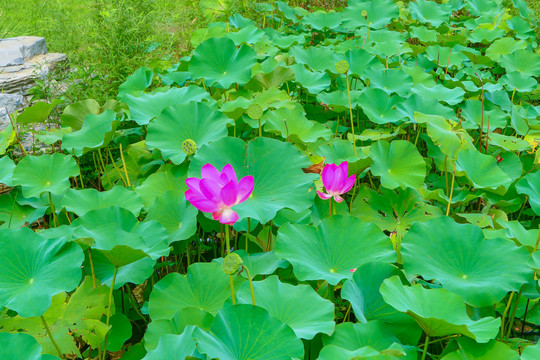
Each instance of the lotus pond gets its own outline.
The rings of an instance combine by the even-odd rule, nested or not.
[[[194,50],[169,69],[141,67],[120,86],[117,97],[101,104],[91,98],[67,106],[56,123],[50,115],[57,103],[36,102],[22,113],[11,115],[11,124],[0,133],[0,243],[0,359],[170,359],[273,360],[284,359],[438,359],[540,360],[540,296],[538,278],[540,267],[540,90],[540,57],[535,36],[537,19],[523,0],[462,0],[436,1],[350,0],[343,9],[310,11],[278,1],[259,4],[254,20],[236,15],[191,34]],[[21,128],[29,129],[44,151],[26,150],[19,141]]]

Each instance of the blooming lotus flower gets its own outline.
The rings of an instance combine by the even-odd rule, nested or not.
[[[326,164],[322,171],[322,181],[327,193],[317,191],[317,193],[321,199],[325,200],[333,197],[336,202],[341,202],[344,200],[340,195],[349,191],[353,186],[355,182],[355,176],[353,175],[347,177],[348,173],[348,164],[346,161],[337,166],[334,164]]]
[[[220,173],[215,167],[210,164],[205,164],[201,170],[201,179],[197,178],[187,178],[186,183],[189,189],[185,194],[185,198],[195,207],[199,210],[205,212],[211,212],[214,220],[219,220],[220,223],[231,225],[235,223],[239,217],[232,207],[245,201],[251,195],[254,185],[254,178],[251,176],[245,176],[239,182],[234,170],[230,164],[227,164]]]

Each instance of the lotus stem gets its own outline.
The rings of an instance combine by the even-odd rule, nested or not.
[[[508,302],[506,305],[506,306],[501,319],[501,332],[500,341],[501,339],[501,342],[504,337],[505,322],[506,316],[512,303],[512,300],[515,292],[511,292]]]
[[[349,305],[343,319],[343,322],[346,322],[350,314],[350,309],[351,311],[352,306],[350,303]]]
[[[13,121],[11,114],[8,111],[6,106],[5,110],[8,117],[12,126],[12,129],[15,133],[15,137],[17,141],[21,151],[24,157],[28,155],[23,146],[18,134],[17,128]]]
[[[86,249],[88,250],[89,260],[91,268],[91,272],[93,283],[93,289],[94,291],[97,287],[96,283],[96,279],[95,275],[94,266],[93,262],[90,248]]]
[[[533,250],[533,253],[537,251],[540,241],[540,231],[539,232],[535,245],[535,246]],[[539,225],[539,230],[540,230],[540,226]]]
[[[50,190],[48,194],[50,206],[53,217],[54,223],[55,223],[55,227],[59,227],[59,223],[58,219],[56,215],[56,212],[53,201],[52,200],[52,196]]]
[[[106,321],[106,325],[109,326],[110,322],[111,311],[113,295],[114,286],[118,270],[118,267],[115,266],[115,270],[114,271],[109,293],[109,298],[107,314]],[[105,360],[106,355],[107,351],[107,345],[109,330],[105,336],[104,343],[104,347],[102,355],[102,360]]]
[[[107,171],[106,170],[105,163],[104,163],[102,155],[100,150],[98,147],[98,153],[99,157],[98,160],[100,161],[102,168],[103,172],[106,176],[108,182],[111,187],[111,189],[113,185],[111,181]]]
[[[228,256],[230,253],[230,242],[229,225],[225,225],[225,232],[226,246],[226,250]],[[234,288],[234,283],[233,276],[229,274],[229,277],[231,293],[232,305],[236,305],[235,293]]]
[[[456,171],[455,166],[455,162],[454,162],[452,179],[451,184],[450,193],[448,201],[448,203],[446,211],[446,216],[449,216],[450,209],[453,193],[455,181],[455,173]]]
[[[111,162],[120,179],[121,179],[124,184],[124,186],[127,186],[126,180],[124,178],[122,174],[118,168],[115,161],[114,160],[111,153],[109,148],[107,146],[107,151],[111,160]]]
[[[353,141],[354,154],[356,158],[357,156],[356,146],[354,128],[351,100],[350,89],[348,73],[346,73],[347,92],[348,96],[349,113],[350,117],[351,126]]]
[[[513,324],[519,303],[520,300],[523,292],[524,286],[525,285],[522,285],[516,299],[515,304],[512,310],[511,315],[509,319],[507,328],[506,337],[507,339],[510,335],[512,330]]]
[[[120,154],[122,162],[124,167],[124,171],[126,176],[126,180],[128,187],[132,187],[131,186],[128,173],[127,171],[127,167],[125,161],[123,153],[123,148],[121,142],[119,145],[120,150]]]
[[[427,352],[427,350],[429,343],[429,336],[426,335],[426,337],[423,350],[422,356],[421,360],[425,360]]]
[[[248,250],[249,244],[250,226],[250,218],[247,218],[247,232],[245,238],[245,252],[249,254]]]
[[[256,305],[255,296],[254,291],[252,279],[252,277],[250,273],[248,268],[244,265],[242,265],[244,270],[246,270],[249,282],[251,295],[252,299],[252,302],[255,307]]]
[[[329,218],[332,214],[332,208],[331,206],[332,200],[330,197],[329,202]]]
[[[64,357],[61,351],[52,334],[43,315],[40,316],[45,329],[51,341],[58,353],[60,358],[63,359],[64,359]]]
[[[521,327],[520,336],[522,339],[523,337],[524,329],[525,327],[527,314],[529,306],[530,299],[527,299],[527,301],[523,318]]]

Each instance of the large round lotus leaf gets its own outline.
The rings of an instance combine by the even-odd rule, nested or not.
[[[33,206],[21,205],[16,201],[16,195],[14,190],[11,193],[0,195],[0,228],[10,228],[14,229],[32,223],[44,215],[48,207],[46,206],[41,206],[35,209]]]
[[[520,287],[532,276],[532,272],[527,263],[530,257],[528,251],[521,247],[517,247],[514,242],[499,238],[486,240],[480,228],[471,224],[459,224],[448,217],[440,217],[421,223],[415,223],[404,237],[401,248],[404,266],[404,271],[411,275],[418,274],[427,280],[436,279],[447,289],[461,296],[468,304],[479,307],[484,306],[489,306],[499,301],[510,291],[519,291]],[[433,229],[445,229],[434,233]]]
[[[221,170],[227,164],[231,164],[239,179],[245,176],[250,175],[254,177],[254,188],[251,196],[244,202],[232,208],[239,214],[239,220],[248,217],[253,218],[262,223],[270,221],[280,209],[289,208],[297,212],[302,212],[311,206],[315,192],[309,190],[318,175],[304,173],[301,168],[307,168],[311,163],[291,144],[268,138],[259,137],[246,144],[242,139],[228,137],[202,147],[193,158],[188,173],[190,177],[200,177],[202,166],[209,163]]]
[[[150,209],[156,200],[164,195],[167,191],[180,192],[184,192],[188,189],[185,180],[187,177],[188,164],[184,164],[180,166],[172,166],[166,165],[161,167],[159,171],[152,174],[144,181],[142,185],[136,187],[135,191],[141,198],[146,210]]]
[[[0,265],[0,306],[4,306],[17,312],[23,317],[36,316],[42,315],[50,306],[52,297],[60,292],[73,290],[79,283],[81,279],[81,271],[80,267],[84,258],[81,248],[74,242],[65,243],[65,239],[46,240],[26,227],[17,230],[3,229],[0,233]]]
[[[540,345],[538,342],[537,344],[533,346],[531,345],[527,346],[523,351],[521,356],[521,360],[535,360],[539,358],[540,358]]]
[[[198,148],[204,145],[227,136],[227,125],[233,121],[220,112],[201,102],[190,102],[186,104],[178,104],[167,108],[154,120],[148,125],[148,132],[146,143],[149,149],[159,149],[164,159],[169,160],[176,164],[180,164],[184,161],[186,154],[183,150],[183,142],[189,139],[193,140]]]
[[[184,308],[176,313],[171,319],[154,320],[149,324],[144,336],[144,345],[147,350],[151,350],[156,348],[161,337],[166,334],[181,335],[188,326],[195,325],[205,330],[209,330],[214,317],[212,315],[205,311],[194,308]]]
[[[492,106],[491,109],[484,109],[483,114],[483,122],[482,119],[482,102],[478,100],[474,100],[468,99],[462,109],[461,114],[465,122],[462,123],[464,129],[479,129],[482,124],[483,126],[483,132],[492,131],[495,129],[504,129],[508,124],[508,114],[503,111],[498,106]],[[488,118],[489,120],[489,130],[488,127]]]
[[[313,29],[317,30],[321,30],[325,28],[330,29],[335,29],[341,24],[342,12],[331,12],[317,11],[306,16],[302,19],[302,23],[309,26]]]
[[[184,360],[187,358],[191,358],[196,352],[196,344],[193,338],[193,331],[195,327],[191,327],[183,333],[179,335],[169,334],[164,334],[159,338],[159,342],[156,348],[148,351],[148,353],[144,356],[143,360],[161,360],[165,359],[172,360]]]
[[[449,88],[443,85],[439,84],[429,87],[421,83],[416,85],[410,90],[414,93],[422,97],[429,98],[433,99],[438,101],[445,102],[449,105],[454,105],[458,104],[463,101],[465,92],[461,87]]]
[[[82,127],[85,119],[89,114],[97,115],[112,109],[115,112],[121,113],[125,111],[125,105],[124,105],[113,99],[109,100],[101,107],[95,99],[87,99],[67,106],[64,110],[63,114],[60,116],[63,127],[69,127],[73,131],[79,131]]]
[[[460,296],[442,288],[429,290],[424,288],[419,284],[409,287],[402,284],[398,275],[385,280],[381,286],[380,291],[385,301],[390,305],[414,318],[427,335],[431,337],[461,334],[473,338],[479,343],[486,343],[497,335],[500,325],[500,320],[492,317],[486,317],[476,321],[471,320],[467,314],[467,308]]]
[[[334,66],[336,62],[334,53],[327,47],[313,47],[305,48],[301,46],[294,46],[289,50],[289,54],[294,58],[297,64],[307,65],[310,70],[319,72],[323,72],[328,70],[336,73],[335,66]]]
[[[259,275],[268,275],[273,273],[278,268],[285,268],[289,265],[287,261],[278,259],[273,251],[264,252],[249,254],[244,250],[238,250],[233,252],[241,257],[244,267],[247,267],[252,277]],[[223,258],[220,258],[212,260],[221,264],[223,263]],[[238,274],[246,278],[248,272],[244,271]],[[241,240],[239,240],[240,244],[243,245]]]
[[[195,308],[203,310],[215,315],[225,302],[231,295],[229,280],[229,276],[224,273],[220,264],[216,263],[196,263],[189,266],[186,276],[176,273],[172,273],[166,276],[156,283],[149,299],[149,315],[154,320],[167,319],[171,319],[177,311],[187,308]],[[244,281],[243,277],[237,276],[233,278],[235,282],[234,286],[237,291],[240,284]]]
[[[362,77],[367,70],[372,70],[377,69],[380,71],[384,71],[385,69],[384,65],[380,62],[376,56],[365,50],[360,48],[354,48],[347,51],[344,56],[338,55],[338,59],[344,60],[348,62],[349,66],[349,73],[355,75]]]
[[[510,90],[515,89],[522,92],[528,92],[532,91],[537,88],[538,84],[536,80],[531,76],[525,75],[519,72],[515,71],[504,75],[500,78],[500,82],[504,85]]]
[[[427,98],[412,93],[404,102],[397,104],[396,109],[404,119],[415,120],[415,113],[421,110],[421,114],[442,116],[446,119],[456,119],[455,112],[452,108],[443,105],[435,99]]]
[[[279,108],[273,111],[268,111],[262,116],[265,121],[264,130],[271,132],[278,132],[282,138],[286,139],[297,137],[300,141],[305,143],[314,142],[321,138],[326,139],[330,139],[332,135],[331,131],[323,125],[315,121],[311,121],[307,119],[304,110],[301,105],[297,103],[293,108]]]
[[[496,40],[486,49],[485,55],[495,61],[499,61],[500,57],[504,55],[507,55],[516,51],[516,50],[523,49],[527,48],[527,43],[522,40],[517,40],[511,37],[504,37],[504,38]]]
[[[11,158],[7,156],[4,156],[0,158],[0,184],[5,184],[3,185],[11,186],[12,182],[12,178],[14,169],[15,169],[15,165]]]
[[[119,98],[127,94],[136,95],[141,94],[144,90],[150,86],[152,82],[153,74],[152,70],[146,67],[141,67],[135,71],[132,75],[128,76],[125,82],[120,85],[118,90]]]
[[[132,326],[130,321],[124,313],[120,312],[116,312],[110,319],[109,323],[111,327],[107,334],[107,350],[113,352],[119,351],[123,346],[126,340],[132,337]],[[101,345],[104,346],[104,341]]]
[[[388,329],[383,322],[375,320],[365,323],[349,323],[351,322],[342,323],[336,326],[335,330],[331,336],[323,336],[322,340],[324,345],[334,345],[345,349],[352,350],[368,346],[380,351],[388,348],[394,343],[398,343],[399,341],[395,335],[388,331]]]
[[[300,84],[303,88],[307,89],[311,94],[317,94],[324,90],[329,89],[331,82],[329,74],[327,72],[319,71],[311,71],[306,69],[303,64],[296,64],[289,67],[294,71],[295,77],[295,81]]]
[[[352,278],[346,281],[343,285],[341,293],[342,298],[349,301],[356,317],[362,323],[378,319],[383,321],[386,319],[393,320],[400,317],[401,313],[385,303],[379,291],[380,286],[384,280],[390,277],[401,273],[397,268],[390,264],[370,262],[363,265],[357,268]]]
[[[387,92],[379,88],[372,88],[368,88],[358,97],[357,102],[363,111],[372,122],[379,124],[396,123],[403,120],[403,116],[395,109],[396,105],[402,102],[402,98],[398,96],[388,96]]]
[[[325,346],[321,351],[317,360],[353,359],[372,360],[404,360],[405,353],[402,347],[396,343],[390,348],[382,351],[378,351],[369,346],[364,347],[352,350],[348,350],[334,345]]]
[[[513,350],[507,345],[499,341],[493,340],[485,344],[479,344],[473,340],[463,337],[457,339],[455,344],[458,349],[445,355],[441,360],[467,360],[471,359],[480,360],[520,360],[520,357],[517,352]],[[450,349],[454,347],[452,343],[447,347]],[[525,359],[522,356],[521,359]]]
[[[523,75],[527,75],[531,76],[536,77],[540,76],[540,56],[530,51],[523,49],[518,50],[510,54],[501,56],[499,60],[500,65],[506,69],[507,73],[510,73],[516,71]]]
[[[248,26],[236,32],[228,32],[226,36],[230,39],[234,41],[235,45],[239,46],[243,43],[252,44],[257,43],[266,34],[262,30],[253,25],[248,25]]]
[[[507,188],[513,181],[501,168],[494,157],[490,155],[485,155],[474,149],[467,149],[459,152],[456,164],[456,169],[459,171],[464,171],[469,179],[476,188],[489,189],[495,190],[501,187]]]
[[[94,114],[90,114],[86,116],[80,130],[65,134],[62,139],[62,149],[66,150],[77,156],[80,156],[89,151],[107,146],[113,137],[116,129],[120,122],[116,118],[116,113],[110,109],[98,115]]]
[[[124,254],[124,258],[118,262],[117,272],[115,281],[114,288],[118,289],[127,283],[141,284],[152,275],[156,261],[148,257],[138,258],[138,253],[132,254],[128,248]],[[114,276],[115,266],[103,252],[95,249],[91,249],[92,260],[95,276],[101,283],[110,287]],[[86,270],[91,272],[91,266],[88,257],[84,264]],[[130,256],[135,256],[133,262],[129,262]],[[120,249],[115,250],[120,252]]]
[[[382,185],[387,188],[394,189],[398,187],[407,188],[407,187],[418,188],[423,185],[426,174],[426,165],[421,155],[413,144],[404,140],[395,140],[390,143],[383,141],[379,141],[371,146],[370,155],[373,161],[371,168],[371,172],[376,176],[380,176]]]
[[[274,251],[278,257],[288,260],[293,266],[295,274],[299,280],[317,280],[322,279],[333,285],[344,279],[351,278],[353,273],[349,271],[365,263],[373,261],[390,263],[396,260],[396,256],[389,238],[382,233],[374,224],[365,223],[357,218],[350,216],[337,215],[322,220],[318,227],[286,223],[279,230]]]
[[[196,341],[199,352],[206,354],[211,358],[217,358],[221,360],[290,360],[292,356],[301,358],[305,355],[302,341],[297,337],[291,328],[273,317],[264,309],[251,305],[242,304],[233,306],[226,306],[219,311],[211,326],[210,333],[198,328],[194,330],[193,335]]]
[[[443,23],[449,23],[450,12],[441,5],[435,2],[426,0],[416,0],[418,1],[409,3],[409,11],[413,19],[417,20],[422,23],[428,23],[435,27],[439,26]]]
[[[232,40],[225,38],[212,38],[205,41],[201,44],[193,51],[193,55],[189,64],[189,71],[194,79],[205,79],[208,86],[217,83],[224,88],[229,88],[233,82],[242,85],[246,84],[251,79],[251,68],[256,62],[256,54],[254,50],[247,45],[243,45],[237,48]]]
[[[136,193],[122,186],[117,186],[108,191],[99,192],[94,189],[69,189],[65,194],[62,200],[63,205],[67,211],[76,213],[79,216],[83,216],[88,212],[94,210],[114,206],[125,208],[130,211],[133,215],[138,216],[143,206],[142,200],[140,198]]]
[[[334,318],[334,305],[331,301],[321,298],[310,285],[299,285],[295,286],[280,282],[277,276],[271,276],[261,281],[257,281],[253,283],[256,305],[267,310],[270,315],[291,327],[298,338],[310,340],[318,333],[331,334],[334,330],[335,325]],[[238,303],[251,304],[252,300],[249,284],[247,282],[242,285],[237,294]],[[302,298],[302,302],[297,300]]]
[[[360,27],[365,27],[369,20],[369,27],[377,29],[383,28],[399,17],[399,11],[398,7],[393,0],[355,0],[350,2],[349,6],[343,11],[343,25],[348,28],[353,29]],[[364,11],[367,11],[367,22],[363,14]]]
[[[151,120],[160,115],[164,108],[177,104],[185,104],[193,101],[198,103],[202,100],[208,100],[213,101],[209,94],[201,87],[191,85],[187,87],[178,88],[174,87],[169,89],[164,88],[156,90],[150,93],[144,93],[136,95],[126,94],[118,97],[129,106],[131,119],[139,125],[147,125]]]
[[[8,360],[8,359],[27,360],[49,360],[58,359],[58,357],[47,354],[41,355],[42,347],[32,336],[24,333],[10,333],[2,332],[0,335],[0,349],[2,349],[2,358]]]
[[[166,230],[158,223],[154,221],[139,222],[137,218],[128,210],[117,207],[110,207],[101,209],[92,210],[74,221],[72,225],[75,229],[74,237],[95,239],[93,248],[99,250],[117,267],[122,267],[147,256],[154,260],[169,253]]]
[[[197,229],[197,209],[189,205],[185,198],[183,193],[176,191],[168,191],[164,196],[157,198],[147,215],[146,220],[154,220],[164,226],[169,235],[169,243],[187,239],[193,235]]]
[[[380,89],[387,93],[388,95],[395,93],[401,96],[405,96],[409,94],[411,89],[413,86],[413,82],[412,77],[401,69],[390,69],[382,71],[375,69],[371,69],[366,71],[363,77],[369,78],[370,86]]]
[[[65,192],[70,186],[69,178],[79,175],[79,169],[76,162],[71,156],[55,153],[51,155],[31,156],[31,155],[23,157],[14,170],[12,180],[13,184],[21,186],[24,197],[38,197],[44,192],[49,192],[55,195],[59,195]]]
[[[516,188],[519,193],[527,195],[530,205],[536,215],[540,215],[540,171],[536,171],[538,172],[530,173],[525,176],[516,184]]]

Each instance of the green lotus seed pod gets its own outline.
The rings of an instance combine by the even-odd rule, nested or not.
[[[194,140],[191,139],[187,139],[182,142],[182,148],[183,152],[187,155],[193,155],[197,150],[197,146]]]
[[[363,17],[367,17],[368,15],[368,14],[367,10],[363,10],[361,13],[361,14]]]
[[[349,69],[349,63],[345,60],[341,60],[337,62],[335,67],[337,72],[341,74],[346,74]]]
[[[230,253],[224,258],[222,266],[224,273],[231,275],[235,274],[243,263],[242,259],[238,254],[234,253]]]
[[[248,107],[247,111],[247,115],[251,118],[255,120],[257,120],[261,118],[263,114],[263,110],[261,106],[258,104],[252,104]]]

